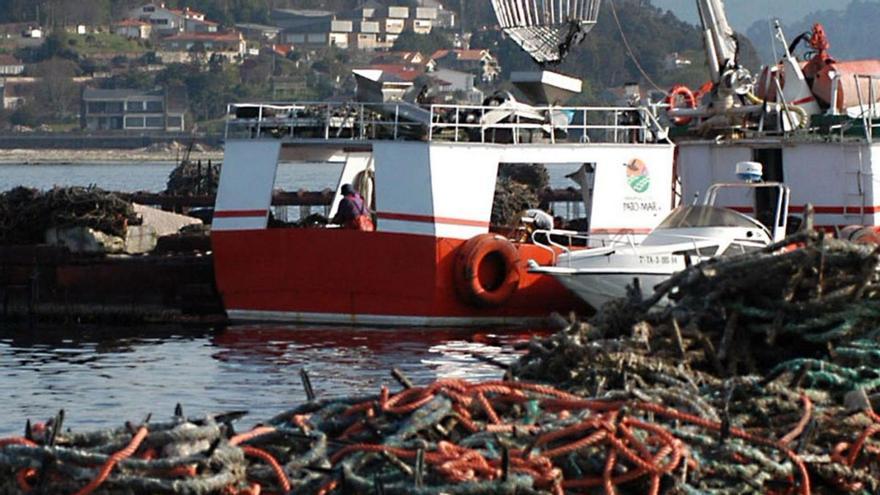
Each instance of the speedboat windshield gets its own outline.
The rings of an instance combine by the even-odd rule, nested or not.
[[[731,210],[707,205],[696,205],[679,207],[671,212],[655,230],[708,227],[732,227],[753,228],[761,226],[758,222],[746,216]]]

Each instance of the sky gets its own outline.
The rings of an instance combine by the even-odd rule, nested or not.
[[[729,21],[736,31],[745,32],[756,20],[778,18],[784,21],[792,23],[801,19],[808,14],[817,10],[836,9],[841,9],[846,6],[849,0],[726,0],[725,5]],[[651,0],[655,6],[673,11],[679,18],[695,24],[699,22],[697,13],[696,0]]]

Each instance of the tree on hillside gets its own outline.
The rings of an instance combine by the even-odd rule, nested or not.
[[[394,43],[392,50],[397,51],[407,51],[418,52],[429,55],[438,50],[454,48],[451,38],[446,34],[438,30],[434,30],[429,34],[418,34],[411,31],[406,31],[400,34]]]
[[[57,58],[53,58],[37,65],[33,73],[41,79],[37,86],[35,98],[47,111],[54,120],[67,121],[76,115],[79,103],[80,89],[73,81],[73,77],[77,75],[78,67],[73,61]]]

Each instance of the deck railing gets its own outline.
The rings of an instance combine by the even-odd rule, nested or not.
[[[404,140],[492,143],[637,143],[658,142],[666,139],[666,130],[657,119],[656,111],[646,107],[536,107],[513,102],[494,106],[464,105],[438,105],[422,106],[401,102],[378,103],[340,102],[304,102],[292,104],[237,104],[229,106],[226,124],[226,139],[233,139]]]

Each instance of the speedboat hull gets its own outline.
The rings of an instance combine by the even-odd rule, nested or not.
[[[554,273],[554,277],[564,286],[593,308],[597,310],[607,303],[615,299],[627,297],[629,288],[635,288],[637,282],[642,299],[649,297],[653,294],[654,287],[669,279],[673,272],[653,273],[625,272],[618,273],[581,271],[576,273]]]

